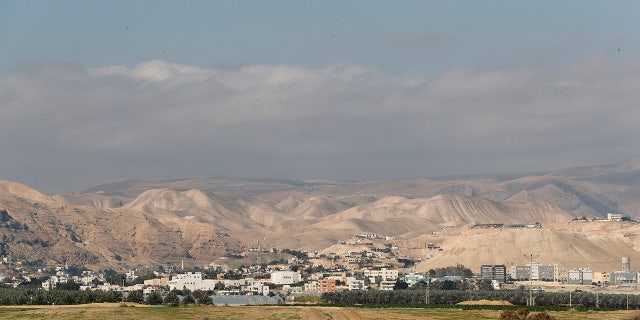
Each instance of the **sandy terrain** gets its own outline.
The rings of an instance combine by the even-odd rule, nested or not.
[[[215,306],[169,307],[155,307],[136,305],[125,307],[115,304],[94,304],[90,305],[66,306],[8,306],[0,307],[0,318],[6,319],[21,318],[54,319],[86,319],[109,320],[146,319],[150,320],[163,319],[247,319],[251,320],[264,319],[303,319],[318,320],[323,319],[346,320],[373,319],[498,319],[501,311],[481,310],[472,310],[464,311],[453,308],[448,310],[406,309],[384,309],[364,308],[277,306],[251,306],[237,307]],[[616,320],[628,319],[639,311],[610,311],[606,312],[549,312],[558,319],[607,319]]]

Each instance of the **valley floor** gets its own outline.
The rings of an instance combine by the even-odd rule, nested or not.
[[[156,307],[131,304],[104,303],[100,304],[61,306],[10,306],[0,307],[0,318],[9,319],[35,318],[40,319],[97,319],[101,320],[122,319],[147,319],[151,320],[168,319],[248,319],[252,320],[265,319],[309,319],[313,320],[328,319],[342,320],[369,319],[498,319],[501,311],[483,310],[477,310],[393,309],[359,308],[304,306],[201,306],[179,307]],[[548,312],[558,320],[588,319],[605,319],[618,320],[629,319],[636,315],[640,314],[640,311],[625,310],[620,311],[562,312]]]

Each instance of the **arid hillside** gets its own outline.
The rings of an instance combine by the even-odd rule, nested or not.
[[[636,219],[640,217],[640,158],[613,165],[573,168],[549,172],[525,174],[475,176],[455,176],[432,179],[421,179],[386,181],[343,182],[315,180],[311,181],[298,181],[267,179],[194,178],[176,178],[132,180],[102,185],[77,193],[55,194],[55,198],[69,203],[102,207],[117,207],[129,203],[146,191],[156,189],[169,189],[182,192],[194,189],[200,190],[209,196],[213,194],[233,200],[258,201],[273,207],[274,211],[287,214],[300,214],[312,209],[315,216],[338,212],[361,204],[370,203],[388,196],[402,196],[410,198],[428,198],[439,195],[462,195],[504,202],[526,203],[535,202],[551,204],[575,216],[605,217],[608,212],[621,213]],[[322,202],[317,205],[309,204],[309,200]]]
[[[177,216],[212,225],[229,234],[248,243],[260,241],[276,246],[300,249],[320,249],[359,233],[373,233],[408,238],[435,231],[444,226],[464,226],[479,223],[524,223],[569,221],[573,218],[572,214],[552,204],[534,201],[522,203],[490,200],[473,196],[445,194],[428,197],[414,197],[373,193],[367,194],[337,194],[332,191],[323,193],[324,189],[334,189],[337,185],[318,185],[310,186],[280,185],[270,182],[265,187],[259,182],[252,186],[246,186],[235,190],[231,188],[214,191],[203,189],[174,189],[165,187],[145,190],[122,206],[160,218],[167,216]]]
[[[98,208],[90,206],[73,205],[58,201],[35,190],[14,182],[0,181],[0,236],[2,240],[0,254],[28,264],[60,265],[65,263],[90,267],[121,267],[157,263],[177,263],[184,259],[188,261],[210,261],[218,257],[243,250],[243,243],[224,233],[220,232],[212,225],[199,222],[194,219],[177,216],[170,212],[150,214],[126,208]]]
[[[352,182],[214,178],[174,178],[125,181],[98,186],[82,192],[47,195],[14,182],[0,182],[0,208],[6,211],[5,224],[14,228],[1,228],[6,240],[3,249],[31,260],[58,261],[62,259],[92,264],[105,263],[138,264],[185,260],[195,263],[209,262],[214,257],[241,250],[258,242],[279,248],[321,250],[357,234],[373,233],[405,241],[406,255],[422,259],[425,266],[461,263],[472,265],[497,262],[504,257],[509,261],[519,261],[538,249],[551,261],[564,257],[564,264],[587,262],[605,265],[616,264],[621,255],[635,257],[639,248],[631,241],[637,233],[633,222],[626,226],[629,230],[622,233],[607,229],[585,229],[570,221],[577,217],[602,218],[611,212],[637,219],[640,203],[640,159],[614,165],[567,169],[549,173],[482,176],[461,176],[433,179]],[[518,230],[471,228],[478,224],[530,224],[542,222],[542,229]],[[436,253],[422,250],[427,242],[441,243],[443,250]],[[26,230],[14,230],[24,225]]]
[[[405,256],[423,259],[416,267],[416,270],[426,270],[436,267],[455,265],[459,263],[477,270],[484,264],[504,264],[508,266],[528,263],[530,259],[545,264],[557,264],[562,272],[572,268],[588,267],[597,272],[621,270],[621,257],[629,257],[637,269],[640,264],[640,246],[637,242],[637,238],[640,233],[640,224],[629,222],[566,222],[544,224],[542,228],[527,228],[523,229],[473,228],[468,227],[448,229],[403,242],[401,251]],[[434,243],[439,249],[428,249],[426,244]]]

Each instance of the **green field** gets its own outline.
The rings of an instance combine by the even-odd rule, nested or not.
[[[226,320],[237,319],[269,320],[292,319],[331,320],[354,319],[499,319],[501,310],[411,309],[355,308],[343,307],[297,306],[199,306],[177,307],[154,307],[131,304],[126,305],[109,303],[101,304],[53,306],[10,306],[0,307],[0,319],[88,319],[105,320],[150,319],[183,319],[206,320],[222,319]],[[552,311],[548,313],[558,319],[626,320],[638,315],[640,311],[625,311],[590,311],[586,312],[568,311]]]

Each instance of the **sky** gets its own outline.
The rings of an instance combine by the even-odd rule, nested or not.
[[[453,175],[534,172],[589,165],[610,164],[640,157],[640,7],[639,1],[118,1],[6,1],[0,4],[0,179],[18,181],[45,192],[78,191],[108,182],[153,177],[214,177],[355,180],[405,179]]]

